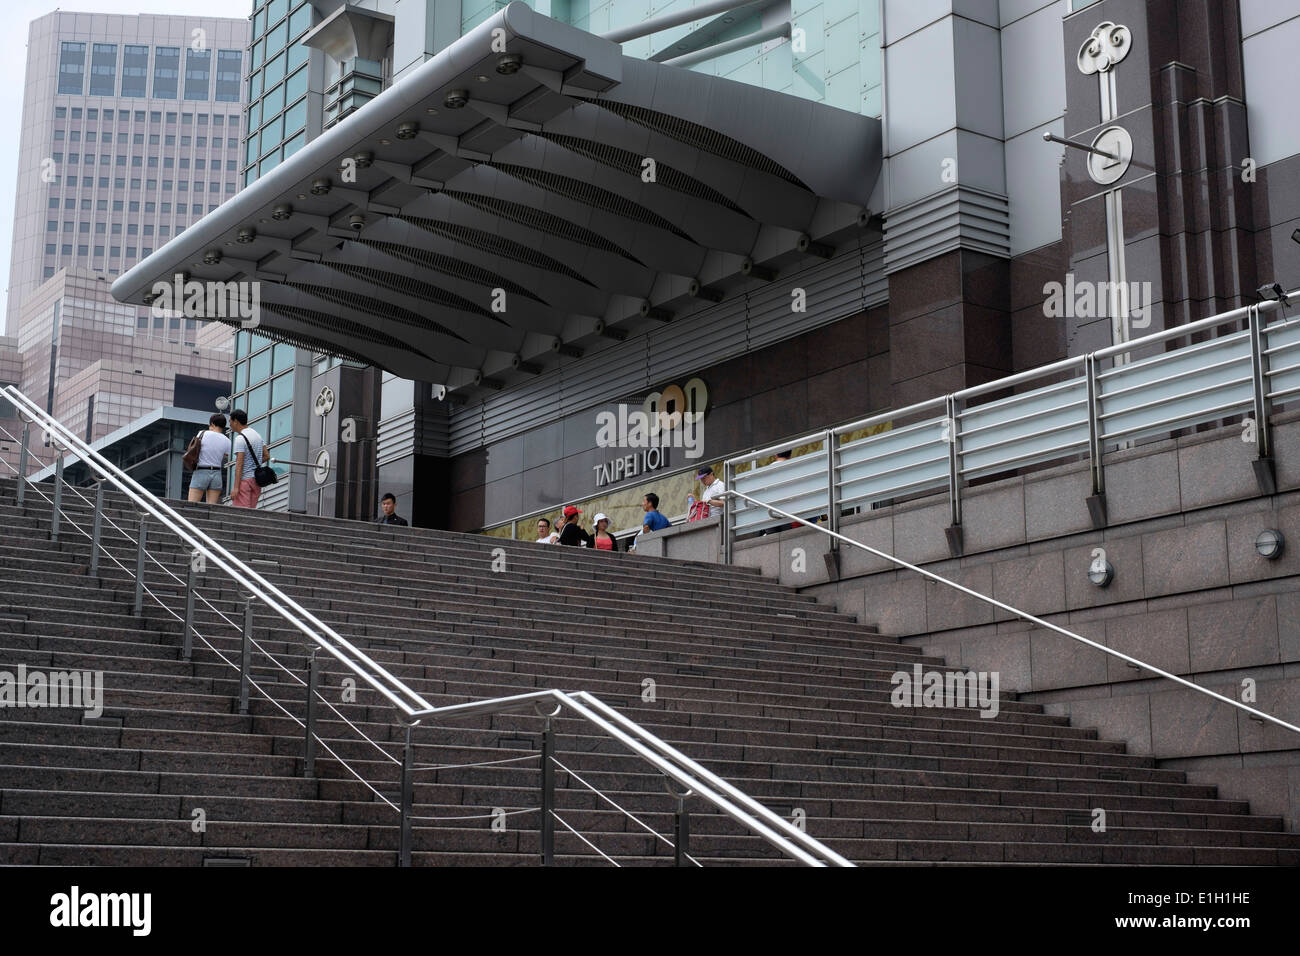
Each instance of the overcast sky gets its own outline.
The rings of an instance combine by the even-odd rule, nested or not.
[[[3,0],[3,33],[0,37],[0,89],[7,91],[0,99],[0,327],[6,316],[19,140],[21,126],[22,92],[26,74],[28,26],[31,21],[56,10],[125,14],[161,14],[245,17],[252,11],[252,0],[226,0],[215,4],[210,0],[79,0],[60,6],[47,0]]]

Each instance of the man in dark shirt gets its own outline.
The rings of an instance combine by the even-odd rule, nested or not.
[[[566,506],[563,512],[565,520],[558,544],[562,545],[594,547],[593,537],[581,527],[577,517],[583,513],[575,506]]]
[[[408,521],[395,513],[396,501],[395,496],[391,493],[386,493],[381,500],[381,514],[375,523],[379,525],[385,525],[408,526]]]

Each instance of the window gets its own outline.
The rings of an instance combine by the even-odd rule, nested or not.
[[[211,68],[211,50],[197,51],[191,48],[186,49],[186,64],[184,98],[188,100],[207,100],[209,96],[209,83]]]
[[[66,107],[60,106],[55,107],[55,118],[66,118]]]
[[[82,42],[62,42],[60,51],[58,93],[80,95],[84,94],[84,80],[86,44]],[[80,108],[75,108],[74,116],[80,117]]]
[[[61,141],[65,140],[65,130],[61,129],[56,129],[54,132],[54,141]]]
[[[57,243],[46,243],[45,246],[45,255],[55,255],[57,248]]]
[[[117,44],[94,43],[92,47],[91,65],[90,96],[114,96],[116,89]]]
[[[161,122],[162,117],[162,113],[159,111],[151,111],[149,115],[149,121],[152,123],[156,123]]]
[[[143,97],[147,96],[147,83],[149,48],[141,45],[125,45],[123,51],[123,64],[121,90],[121,97]],[[143,120],[143,112],[137,112],[137,120]]]
[[[177,123],[177,112],[168,112],[166,115],[166,123]]]
[[[134,113],[134,118],[135,122],[144,122],[146,117],[145,111],[141,110],[135,110]]]
[[[59,199],[56,197],[51,197],[48,201],[48,208],[56,209],[59,208]]]
[[[87,108],[86,118],[89,120],[97,120],[99,112],[98,108]],[[111,112],[107,118],[111,118]]]
[[[144,145],[144,133],[135,133],[132,137],[132,145]]]
[[[72,107],[71,110],[71,119],[78,119],[82,118],[82,108],[78,107]]]
[[[159,99],[177,99],[178,82],[180,63],[180,47],[157,47],[155,51],[154,79],[153,96]]]
[[[56,231],[58,227],[58,223],[57,220],[48,220],[47,223],[47,231]]]
[[[216,102],[240,102],[243,50],[218,50],[217,57],[215,96]]]

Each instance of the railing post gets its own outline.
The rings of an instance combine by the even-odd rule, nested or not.
[[[24,502],[29,453],[30,437],[30,421],[24,421],[20,446],[16,503],[21,508]]]
[[[1092,493],[1086,501],[1094,528],[1099,530],[1106,527],[1108,523],[1106,512],[1102,428],[1100,415],[1101,411],[1100,385],[1098,376],[1097,361],[1093,353],[1088,353],[1085,359],[1085,369],[1089,446],[1089,459]]]
[[[825,444],[827,456],[828,496],[828,526],[831,531],[839,534],[841,517],[840,513],[838,487],[838,452],[836,436],[834,430],[827,430],[825,434]],[[840,542],[836,539],[831,539],[831,549],[838,551]]]
[[[413,783],[412,778],[413,764],[412,725],[407,725],[401,773],[400,798],[399,866],[408,868],[411,864],[411,854]]]
[[[306,709],[304,777],[313,778],[314,771],[317,748],[315,732],[316,713],[317,707],[316,700],[319,677],[319,666],[316,648],[312,648],[309,655]]]
[[[961,557],[965,549],[962,534],[960,425],[959,420],[960,411],[958,398],[950,394],[945,397],[945,412],[946,416],[945,431],[948,446],[949,474],[950,526],[945,531],[951,557]]]
[[[51,541],[58,541],[60,527],[61,509],[64,477],[63,472],[63,453],[59,451],[56,458],[55,469],[55,479],[53,495],[51,537]]]
[[[96,492],[92,528],[91,553],[89,575],[95,578],[98,574],[99,564],[99,553],[102,537],[102,522],[104,487],[105,482],[101,480],[96,483]]]
[[[720,521],[722,537],[722,556],[724,564],[729,565],[733,564],[734,534],[734,508],[730,506],[727,498],[718,499],[724,506]],[[724,486],[728,491],[732,488],[735,477],[735,471],[734,464],[728,460],[724,465]]]
[[[133,611],[134,617],[141,617],[143,608],[145,559],[147,544],[147,526],[148,518],[147,514],[141,514],[137,544],[136,566],[135,573],[136,584]]]
[[[541,788],[540,811],[541,815],[540,834],[542,865],[549,866],[553,864],[554,842],[554,818],[555,796],[554,767],[554,731],[549,716],[545,721],[542,734],[541,757]]]
[[[192,658],[192,640],[194,629],[195,599],[195,593],[197,572],[195,564],[195,555],[191,553],[186,575],[186,587],[182,655],[184,661],[189,662]]]
[[[1266,495],[1276,494],[1277,486],[1271,451],[1271,435],[1270,424],[1271,404],[1268,397],[1268,362],[1264,349],[1264,339],[1260,309],[1258,305],[1253,305],[1248,308],[1247,322],[1249,331],[1252,373],[1253,401],[1257,455],[1252,463],[1260,493]]]
[[[690,836],[689,819],[689,812],[686,807],[686,796],[679,796],[675,822],[675,837],[674,841],[675,855],[675,866],[682,867],[689,865],[689,840]]]
[[[246,597],[245,603],[241,647],[239,703],[239,713],[246,716],[249,711],[249,689],[251,658],[251,650],[253,623],[253,606],[254,598],[251,594]]]

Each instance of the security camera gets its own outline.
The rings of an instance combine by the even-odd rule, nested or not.
[[[366,224],[366,220],[363,214],[354,214],[349,217],[349,225],[353,230],[358,231],[362,230]]]

